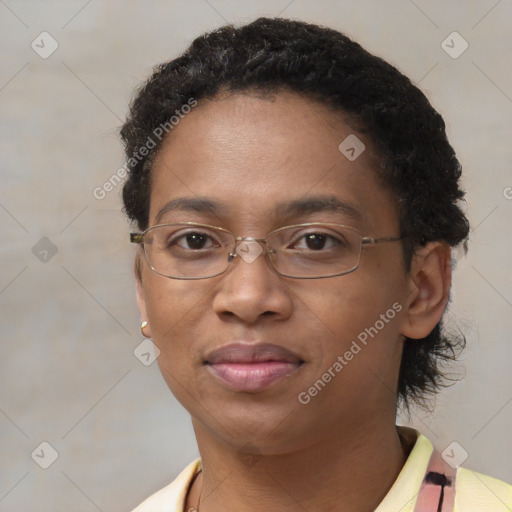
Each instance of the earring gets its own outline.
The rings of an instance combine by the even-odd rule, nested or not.
[[[148,322],[146,321],[142,321],[140,329],[142,336],[146,337],[146,335],[144,333],[144,329],[148,326]]]

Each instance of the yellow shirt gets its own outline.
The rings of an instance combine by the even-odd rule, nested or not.
[[[455,501],[454,512],[512,512],[512,486],[500,480],[460,467],[457,469]],[[400,427],[407,430],[417,437],[416,441],[402,469],[393,485],[377,508],[374,512],[414,512],[417,496],[425,475],[426,468],[433,450],[433,446],[429,440],[415,429]],[[174,481],[148,498],[131,512],[185,512],[185,497],[192,480],[201,468],[201,459],[199,458],[192,462],[178,475]]]

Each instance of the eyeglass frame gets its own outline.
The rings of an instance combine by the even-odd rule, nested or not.
[[[265,238],[241,237],[222,227],[193,222],[179,222],[171,223],[157,224],[148,228],[141,232],[130,232],[130,242],[141,245],[147,262],[151,270],[157,274],[170,279],[189,280],[195,280],[212,278],[224,274],[230,268],[229,264],[239,255],[236,251],[239,241],[245,241],[264,242],[267,255],[277,252],[273,248],[269,248],[267,244],[267,240],[269,236],[277,232],[292,227],[319,226],[335,226],[350,230],[358,234],[361,240],[359,250],[358,263],[354,268],[344,272],[326,276],[308,276],[302,277],[290,276],[282,273],[275,268],[271,258],[269,258],[272,267],[278,275],[295,279],[321,279],[340,276],[350,274],[359,268],[364,245],[372,245],[380,243],[399,241],[408,238],[407,236],[393,237],[375,237],[363,236],[357,228],[341,224],[333,223],[313,222],[283,226],[268,233]],[[174,225],[195,226],[211,228],[222,231],[234,237],[235,241],[233,252],[229,252],[226,268],[221,272],[210,276],[200,277],[179,277],[166,275],[158,271],[153,267],[147,254],[144,242],[144,237],[149,231],[159,227],[172,226]]]

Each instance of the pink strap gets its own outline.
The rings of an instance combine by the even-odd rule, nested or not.
[[[455,496],[455,482],[457,470],[453,468],[443,460],[439,452],[434,450],[432,454],[427,467],[425,476],[420,489],[414,512],[453,512]]]

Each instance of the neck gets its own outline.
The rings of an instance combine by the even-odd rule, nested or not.
[[[194,423],[203,468],[193,485],[185,510],[196,510],[200,512],[218,512],[228,510],[279,512],[294,512],[298,509],[311,510],[350,510],[354,512],[371,512],[378,506],[395,481],[407,458],[409,448],[402,446],[396,426],[392,424],[387,428],[377,428],[373,425],[366,429],[358,429],[350,435],[337,435],[332,439],[328,439],[294,452],[276,455],[251,454],[249,449],[235,449],[213,437],[199,425]]]

